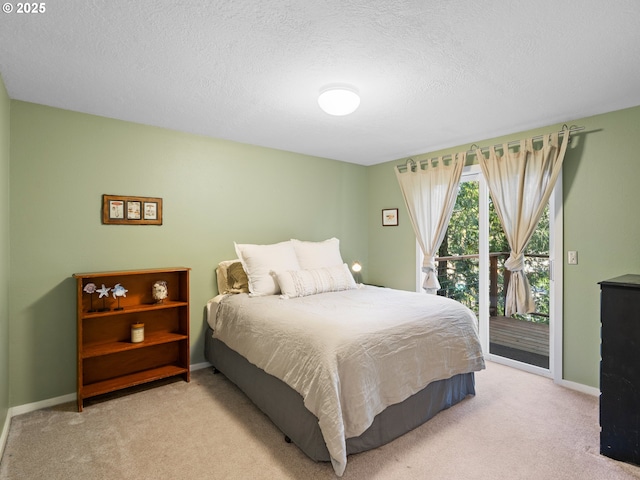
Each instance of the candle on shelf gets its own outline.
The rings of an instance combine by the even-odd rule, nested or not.
[[[131,342],[134,343],[139,343],[144,341],[144,323],[136,323],[131,325]]]

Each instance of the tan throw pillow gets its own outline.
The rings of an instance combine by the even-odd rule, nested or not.
[[[249,292],[248,282],[248,278],[242,266],[241,262],[236,262],[229,266],[227,273],[228,284],[230,288],[235,291],[239,291],[247,293]]]

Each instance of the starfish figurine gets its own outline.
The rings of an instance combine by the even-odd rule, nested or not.
[[[109,309],[107,306],[106,308],[105,301],[107,299],[102,297],[107,297],[108,299],[108,294],[111,289],[103,284],[102,283],[102,287],[103,288],[95,290],[99,293],[99,298],[103,298],[102,307],[99,311],[108,311]]]
[[[108,293],[111,289],[103,284],[102,283],[102,287],[103,288],[95,290],[99,293],[99,298],[101,298],[105,296],[108,296]]]

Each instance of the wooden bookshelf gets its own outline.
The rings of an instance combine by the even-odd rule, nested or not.
[[[186,381],[190,381],[189,319],[189,267],[73,274],[77,282],[77,397],[78,411],[82,412],[84,399],[158,380],[179,375]],[[99,292],[92,294],[85,292],[85,287],[92,282],[100,290],[104,286],[111,289],[118,283],[127,290],[124,296],[114,297],[110,289],[108,296],[99,297]],[[159,280],[167,281],[168,297],[157,304],[152,295],[152,285]],[[137,343],[131,342],[131,324],[144,323],[144,341]]]

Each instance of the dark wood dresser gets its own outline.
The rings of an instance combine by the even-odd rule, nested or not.
[[[629,274],[601,282],[601,337],[600,402],[600,453],[617,460],[636,464],[640,464],[640,275]]]

